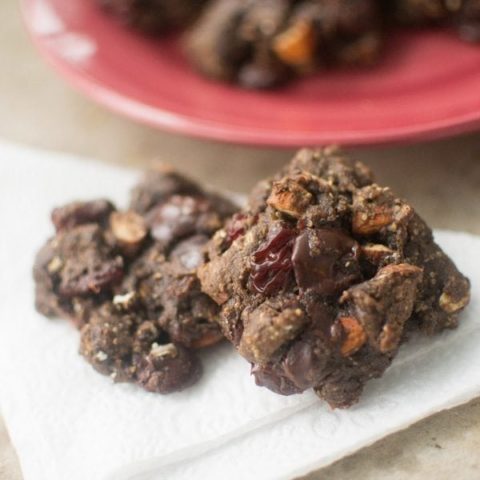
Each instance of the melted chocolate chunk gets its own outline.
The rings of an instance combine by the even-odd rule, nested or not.
[[[283,373],[275,364],[266,366],[254,365],[252,367],[251,372],[255,379],[256,384],[259,386],[264,386],[276,393],[283,395],[291,395],[301,393],[302,390],[295,386]]]
[[[173,240],[187,237],[196,233],[201,233],[210,234],[217,230],[222,224],[220,217],[212,203],[206,198],[198,197],[174,195],[167,201],[151,210],[146,217],[147,223],[150,228],[152,237],[157,241],[166,246],[170,245]]]
[[[166,202],[152,210],[147,217],[147,222],[150,228],[152,237],[156,240],[166,244],[170,242],[176,237],[184,237],[195,230],[196,214],[201,210],[204,203],[203,201],[197,201],[194,197],[176,195]]]
[[[341,231],[332,229],[308,229],[298,236],[294,244],[292,260],[296,281],[302,291],[310,290],[321,295],[332,295],[337,294],[362,277],[358,261],[359,257],[359,246],[356,241]]]
[[[312,292],[308,292],[303,298],[304,303],[306,306],[306,310],[312,322],[312,326],[319,331],[321,331],[326,339],[334,339],[338,336],[335,331],[334,325],[336,313],[335,312],[335,308],[327,303],[318,295]]]
[[[196,235],[179,242],[178,244],[171,252],[168,260],[178,262],[179,266],[187,270],[194,270],[204,263],[204,254],[205,246],[208,241],[208,237],[204,235]]]
[[[311,388],[320,383],[329,370],[326,368],[331,354],[327,345],[322,339],[321,334],[317,335],[314,329],[304,335],[296,342],[291,347],[282,363],[283,370],[286,376],[296,387],[302,391]]]

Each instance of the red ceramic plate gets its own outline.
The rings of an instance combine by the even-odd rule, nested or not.
[[[23,0],[23,11],[29,31],[42,54],[74,85],[99,102],[116,111],[157,127],[200,137],[256,145],[294,146],[333,143],[356,145],[429,139],[480,128],[480,47],[463,43],[448,32],[408,32],[394,35],[389,44],[386,57],[377,68],[366,70],[319,73],[276,92],[252,92],[207,80],[193,71],[182,55],[178,39],[151,40],[124,29],[96,8],[93,0]]]

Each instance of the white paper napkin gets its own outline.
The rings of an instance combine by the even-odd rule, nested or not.
[[[469,400],[480,394],[480,351],[476,348],[480,340],[479,306],[475,298],[459,330],[438,336],[432,341],[420,340],[403,348],[393,366],[382,379],[370,383],[360,404],[349,411],[332,411],[310,394],[283,398],[256,386],[248,373],[250,367],[227,344],[204,353],[205,375],[198,384],[184,392],[166,396],[150,394],[132,385],[114,385],[109,378],[98,374],[77,354],[78,334],[67,322],[46,320],[34,311],[31,269],[34,253],[52,231],[48,220],[51,207],[79,198],[108,197],[124,205],[128,190],[138,177],[138,173],[56,154],[0,143],[0,219],[2,228],[0,258],[0,404],[10,434],[19,456],[25,480],[170,480],[199,478],[222,479],[228,474],[229,480],[291,478],[333,461],[435,412]],[[473,291],[480,283],[480,239],[469,235],[441,232],[437,238],[473,281]]]

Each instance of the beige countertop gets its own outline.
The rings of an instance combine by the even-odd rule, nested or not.
[[[257,179],[274,171],[291,156],[292,151],[248,148],[189,139],[156,131],[112,114],[73,91],[43,63],[31,46],[22,28],[17,0],[3,0],[0,4],[1,29],[0,36],[0,137],[30,145],[86,155],[101,161],[142,168],[155,158],[162,158],[193,176],[216,186],[246,192]],[[379,181],[390,185],[401,195],[409,199],[432,226],[467,231],[480,234],[480,133],[449,140],[401,147],[376,148],[353,151],[353,155],[369,164],[376,171]],[[346,480],[355,479],[428,480],[480,480],[480,399],[465,406],[436,415],[309,476],[308,480]],[[0,419],[0,480],[18,480],[22,478],[14,450]]]

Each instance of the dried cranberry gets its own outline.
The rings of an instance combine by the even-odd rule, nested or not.
[[[250,284],[252,289],[257,292],[267,295],[272,295],[286,287],[292,272],[292,262],[291,260],[293,247],[296,235],[296,231],[285,226],[282,226],[271,231],[267,239],[253,255],[252,264],[252,270],[250,276]]]
[[[245,221],[247,217],[245,214],[239,213],[235,213],[229,222],[226,228],[226,241],[228,245],[231,245],[236,239],[245,234]]]
[[[324,228],[324,229],[307,229],[296,239],[293,251],[292,260],[296,281],[302,291],[309,290],[321,295],[334,295],[339,293],[356,281],[361,278],[360,266],[358,262],[359,254],[359,244],[339,229]]]

